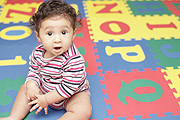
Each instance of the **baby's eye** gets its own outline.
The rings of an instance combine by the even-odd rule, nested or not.
[[[52,32],[48,32],[47,35],[50,36],[52,35]]]
[[[62,33],[64,36],[67,32],[66,31],[62,31]]]

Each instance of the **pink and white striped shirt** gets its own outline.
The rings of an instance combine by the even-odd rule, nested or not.
[[[42,44],[38,45],[34,50],[30,56],[30,60],[29,64],[30,64],[28,75],[26,79],[26,82],[30,80],[33,80],[37,82],[39,87],[44,92],[42,93],[46,93],[56,89],[59,94],[64,97],[68,98],[72,96],[74,94],[78,92],[88,90],[89,88],[86,77],[85,67],[85,63],[84,59],[77,49],[73,43],[72,44],[69,49],[69,50],[60,55],[47,59],[43,58],[43,54],[45,50]]]

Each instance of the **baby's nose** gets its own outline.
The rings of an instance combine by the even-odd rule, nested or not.
[[[61,41],[61,39],[57,37],[56,37],[54,41],[56,43],[60,43]]]

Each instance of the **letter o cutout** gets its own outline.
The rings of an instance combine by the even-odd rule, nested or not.
[[[100,29],[104,32],[108,34],[117,35],[119,35],[127,33],[130,29],[130,27],[126,24],[122,22],[116,21],[108,21],[110,22],[106,22],[102,24],[101,23]],[[120,27],[121,31],[117,32],[112,31],[110,27],[108,26],[113,23],[116,24]]]
[[[31,29],[25,26],[10,26],[12,27],[8,27],[0,31],[0,36],[2,39],[9,40],[18,40],[23,39],[29,36],[29,34],[30,36],[32,32]],[[17,30],[21,30],[25,31],[25,33],[21,35],[6,35],[7,32],[12,31],[16,31]]]

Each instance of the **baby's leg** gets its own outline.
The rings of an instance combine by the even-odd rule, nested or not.
[[[26,88],[24,84],[23,84],[20,89],[16,97],[16,100],[15,101],[9,117],[5,118],[0,118],[0,120],[22,120],[28,113],[31,107],[31,106],[28,105],[29,102],[31,102],[27,99],[26,94]]]
[[[90,99],[90,95],[84,92],[79,92],[81,93],[78,93],[71,97],[67,102],[65,106],[65,108],[67,112],[60,118],[57,120],[89,120],[91,116],[92,109]]]

